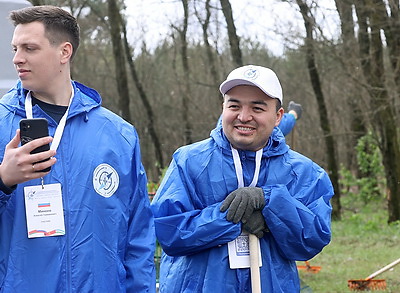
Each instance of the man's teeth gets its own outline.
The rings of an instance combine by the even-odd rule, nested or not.
[[[253,128],[245,127],[238,127],[239,130],[244,131],[251,131],[252,129]]]

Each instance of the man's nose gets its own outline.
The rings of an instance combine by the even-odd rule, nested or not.
[[[24,60],[23,55],[21,51],[20,50],[16,50],[14,54],[13,60],[13,64],[17,65],[18,64],[23,63],[25,59]]]
[[[252,120],[253,117],[251,112],[249,108],[244,107],[244,109],[243,107],[238,115],[238,119],[243,122],[247,122],[251,120]]]

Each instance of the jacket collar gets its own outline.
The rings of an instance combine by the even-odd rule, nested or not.
[[[68,118],[72,117],[81,113],[86,113],[95,108],[101,106],[102,101],[100,96],[98,92],[76,81],[71,81],[74,89],[74,97],[69,110]],[[0,103],[6,107],[10,111],[15,112],[24,117],[25,115],[25,98],[28,90],[24,89],[20,81],[18,81],[14,88],[9,91],[0,101]]]

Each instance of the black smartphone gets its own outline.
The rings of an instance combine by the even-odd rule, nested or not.
[[[49,136],[48,131],[48,123],[47,119],[43,118],[34,118],[30,119],[21,119],[20,124],[20,130],[21,146],[35,139],[43,137]],[[46,144],[35,149],[30,153],[32,154],[39,153],[50,149],[50,145]],[[46,172],[50,171],[50,167],[43,170],[38,170],[35,172]],[[50,158],[44,160],[36,163],[38,163],[49,160]]]

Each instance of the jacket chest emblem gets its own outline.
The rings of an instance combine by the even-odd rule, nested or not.
[[[118,188],[119,184],[119,176],[116,170],[108,164],[102,163],[96,167],[93,173],[93,186],[96,192],[100,195],[106,198],[111,197],[115,192]]]

